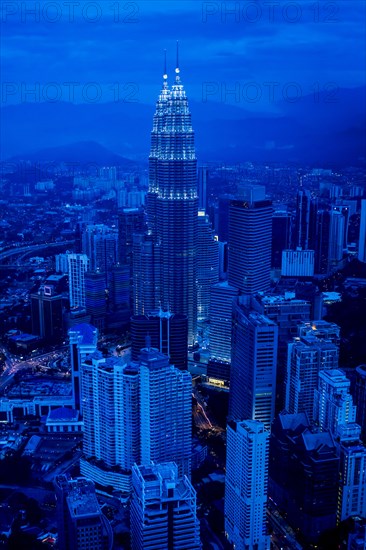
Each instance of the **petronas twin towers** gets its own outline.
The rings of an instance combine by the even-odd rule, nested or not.
[[[163,76],[163,86],[157,101],[151,136],[151,150],[149,160],[149,188],[147,196],[147,214],[148,228],[154,244],[154,301],[157,307],[177,313],[184,314],[188,316],[188,343],[191,347],[196,343],[197,327],[197,219],[198,207],[197,184],[197,163],[194,144],[194,136],[186,93],[181,82],[177,56],[174,84],[169,88],[166,71]]]

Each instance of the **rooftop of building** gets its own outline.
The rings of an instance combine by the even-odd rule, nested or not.
[[[286,292],[283,294],[265,294],[261,292],[254,297],[258,300],[265,305],[272,305],[288,303],[293,304],[309,304],[309,302],[305,300],[300,298],[296,298],[296,294],[293,292]]]
[[[58,422],[77,422],[79,418],[79,412],[75,409],[68,408],[64,407],[60,407],[50,411],[47,418],[47,421]]]
[[[76,517],[74,518],[80,517],[100,515],[101,514],[100,507],[95,494],[95,487],[92,481],[81,477],[69,481],[65,484],[62,484],[68,493],[66,499],[71,516]]]
[[[332,435],[328,431],[320,432],[312,432],[306,429],[302,434],[302,439],[305,447],[307,451],[312,451],[318,454],[327,454],[331,451],[335,450],[335,444]]]
[[[284,411],[278,415],[278,421],[280,422],[283,429],[294,433],[302,430],[306,427],[310,427],[310,422],[307,414],[303,412],[295,414],[291,414]]]
[[[79,334],[79,343],[86,345],[93,345],[97,337],[97,328],[92,325],[88,323],[81,323],[73,326],[69,331],[69,336],[73,336],[75,334]]]

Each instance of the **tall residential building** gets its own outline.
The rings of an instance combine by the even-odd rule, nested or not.
[[[198,320],[208,320],[210,311],[210,292],[211,286],[219,281],[219,244],[217,238],[214,233],[208,217],[201,209],[198,213],[198,227],[197,250],[197,316]]]
[[[230,203],[229,220],[228,261],[228,281],[230,285],[238,288],[242,294],[251,294],[261,291],[268,291],[270,286],[271,252],[272,226],[272,202],[268,200],[263,200],[251,202],[247,200],[241,201],[235,200]]]
[[[81,477],[72,480],[65,475],[58,475],[54,481],[57,503],[58,547],[61,550],[111,550],[113,546],[113,532],[107,518],[103,513],[96,497],[94,484],[91,480]]]
[[[72,380],[74,408],[82,412],[81,387],[81,364],[89,354],[93,354],[97,350],[98,334],[97,328],[87,323],[74,325],[68,332],[70,349],[70,356]]]
[[[69,288],[70,308],[85,308],[85,274],[89,266],[89,258],[84,254],[69,253],[67,254],[68,260]]]
[[[199,522],[196,516],[196,493],[187,476],[178,476],[178,469],[175,463],[167,463],[143,465],[139,466],[134,465],[132,473],[131,528],[131,540],[133,550],[201,550],[199,531]]]
[[[324,369],[319,372],[318,377],[318,386],[315,390],[314,407],[314,421],[324,430],[329,430],[336,439],[338,434],[338,426],[355,422],[356,418],[356,407],[353,403],[352,397],[350,393],[350,381],[342,371],[335,369]]]
[[[230,387],[229,419],[240,421],[244,419],[251,419],[261,421],[268,430],[274,417],[276,390],[276,377],[278,330],[277,325],[267,317],[241,304],[240,298],[234,303],[233,312],[232,353]]]
[[[296,337],[293,342],[288,344],[287,374],[286,377],[286,410],[293,414],[306,412],[311,421],[313,417],[314,397],[314,391],[318,385],[318,376],[320,371],[324,369],[336,369],[338,366],[338,350],[336,345],[331,342],[323,341],[313,337],[301,338]]]
[[[227,448],[225,494],[225,530],[227,538],[237,550],[270,550],[270,540],[266,528],[266,510],[268,479],[269,432],[265,430],[263,423],[255,420],[245,420],[241,422],[229,422],[227,429]]]
[[[287,521],[294,530],[299,530],[308,543],[316,544],[320,535],[328,529],[332,529],[336,527],[337,497],[339,486],[339,456],[337,447],[332,436],[329,432],[319,432],[319,429],[313,429],[305,413],[291,414],[283,412],[276,417],[272,425],[270,440],[269,483],[268,494],[278,506],[287,513]]]
[[[170,363],[180,370],[185,370],[188,366],[188,352],[187,348],[188,326],[188,321],[186,316],[158,310],[146,315],[135,315],[131,317],[131,354],[132,360],[137,361],[141,353],[141,349],[145,347],[146,337],[150,336],[151,342],[151,346],[169,357]]]
[[[359,261],[366,263],[366,198],[361,201],[361,212],[360,227],[359,238],[358,257]]]
[[[103,486],[111,485],[115,488],[128,492],[130,488],[131,468],[135,462],[140,463],[140,453],[141,435],[139,422],[140,408],[140,382],[138,365],[127,365],[121,357],[103,358],[98,351],[85,359],[82,365],[82,392],[84,427],[83,449],[85,457],[80,463],[81,472]]]
[[[147,338],[147,346],[141,350],[140,361],[140,416],[141,438],[141,464],[148,465],[152,461],[156,462],[173,461],[178,465],[179,475],[190,475],[191,465],[192,439],[191,398],[192,384],[191,375],[186,371],[180,371],[173,366],[169,364],[169,358],[151,347]]]
[[[148,227],[152,232],[155,243],[159,245],[160,250],[158,264],[159,272],[154,274],[158,282],[156,286],[156,306],[160,304],[163,309],[186,315],[188,319],[188,345],[194,345],[197,340],[197,217],[198,207],[197,184],[197,164],[194,143],[194,136],[186,93],[180,79],[180,72],[177,61],[175,81],[170,90],[167,83],[167,75],[164,74],[163,88],[157,101],[151,136],[151,147],[149,161],[149,189],[146,202]]]

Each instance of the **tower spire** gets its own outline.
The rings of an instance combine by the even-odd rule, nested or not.
[[[164,63],[163,80],[163,84],[164,88],[167,88],[167,77],[168,79],[167,70],[167,56],[166,49],[164,49]]]
[[[175,77],[176,82],[179,82],[180,78],[179,77],[180,70],[179,65],[179,42],[177,39],[176,46],[176,69],[175,67],[176,79]]]

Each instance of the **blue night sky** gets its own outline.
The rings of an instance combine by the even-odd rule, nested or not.
[[[70,95],[65,82],[78,82],[80,86],[75,86],[75,101],[81,101],[80,87],[90,82],[97,82],[103,91],[102,100],[113,101],[113,84],[118,82],[121,87],[128,83],[135,83],[139,101],[150,103],[155,101],[161,78],[163,49],[168,49],[168,69],[173,78],[175,41],[180,40],[182,77],[191,98],[200,100],[207,81],[211,83],[207,99],[219,101],[222,90],[233,88],[235,82],[239,83],[240,105],[251,108],[251,99],[259,86],[263,95],[260,108],[265,109],[269,94],[268,82],[276,82],[274,99],[280,99],[283,87],[294,81],[300,87],[304,95],[312,93],[316,82],[322,88],[330,83],[340,87],[350,88],[363,86],[365,82],[365,2],[361,0],[341,0],[333,2],[302,0],[294,2],[274,1],[213,2],[189,1],[160,1],[114,2],[106,0],[98,2],[39,2],[39,21],[30,13],[26,13],[20,2],[3,2],[2,73],[3,82],[47,85],[52,82],[57,83],[62,91],[62,100],[68,100]],[[21,100],[21,91],[7,96],[7,103]],[[289,86],[288,94],[295,93],[296,89]],[[27,6],[30,10],[35,2],[27,1]],[[254,82],[257,87],[246,88],[247,84]],[[49,88],[50,97],[56,90]]]
[[[161,87],[163,68],[163,50],[167,49],[169,82],[174,78],[176,40],[179,40],[181,76],[190,100],[197,137],[198,152],[208,158],[215,157],[224,143],[228,150],[221,158],[234,158],[245,153],[250,158],[257,158],[261,150],[272,152],[275,159],[278,151],[293,150],[292,160],[301,160],[303,150],[313,148],[303,159],[321,159],[319,145],[328,144],[326,158],[338,160],[346,142],[349,148],[343,162],[352,162],[364,157],[365,73],[365,22],[366,2],[362,0],[295,0],[247,0],[231,2],[189,0],[185,1],[83,1],[79,0],[33,1],[24,2],[2,1],[2,88],[3,134],[6,138],[1,158],[39,148],[89,140],[98,142],[116,153],[131,157],[146,158],[154,104]],[[256,125],[238,124],[242,118],[260,117]],[[118,124],[128,131],[119,131]],[[282,117],[281,126],[276,120]]]

